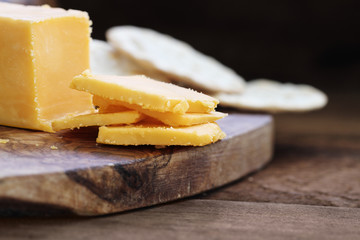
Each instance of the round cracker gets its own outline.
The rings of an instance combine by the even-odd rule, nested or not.
[[[128,59],[117,52],[111,45],[104,41],[100,40],[93,39],[90,43],[90,66],[92,73],[96,74],[117,75],[131,75],[137,71],[135,66]]]
[[[106,34],[108,42],[114,46],[117,50],[126,54],[137,62],[141,66],[153,72],[160,72],[176,82],[188,85],[190,87],[208,92],[230,92],[228,93],[241,92],[244,88],[245,82],[242,77],[238,75],[231,69],[223,65],[216,60],[197,51],[188,44],[167,35],[159,33],[153,30],[131,26],[117,26],[109,29]]]
[[[173,82],[162,74],[154,71],[150,71],[146,69],[141,67],[126,55],[116,50],[113,46],[106,42],[101,40],[92,39],[90,43],[90,66],[91,70],[94,74],[105,75],[118,75],[122,76],[131,75],[145,75],[151,78],[165,82]]]
[[[241,94],[218,94],[214,96],[220,100],[220,105],[225,106],[248,110],[270,112],[300,112],[313,110],[321,108],[325,106],[327,102],[327,98],[325,94],[319,90],[309,85],[305,85],[286,83],[282,83],[270,80],[263,79],[259,79],[248,82],[245,91]]]

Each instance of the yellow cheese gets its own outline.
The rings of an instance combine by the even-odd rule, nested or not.
[[[206,123],[215,121],[227,116],[227,114],[219,112],[214,111],[209,113],[191,113],[177,114],[169,112],[159,112],[143,109],[139,106],[134,104],[129,104],[124,102],[113,100],[107,102],[107,99],[96,96],[93,96],[93,101],[99,106],[99,110],[112,112],[117,110],[121,111],[123,108],[128,109],[132,109],[142,113],[148,116],[156,119],[167,125],[172,126],[187,126]]]
[[[177,93],[183,95],[186,99],[189,105],[189,109],[185,112],[192,113],[200,113],[213,112],[217,106],[219,102],[219,100],[210,96],[196,91],[191,89],[180,87],[179,86],[176,90]],[[172,84],[167,84],[170,85]]]
[[[93,96],[93,103],[96,108],[98,108],[98,112],[101,113],[112,113],[125,111],[130,109],[125,107],[125,106],[117,104],[119,102],[114,100],[110,100],[94,95]]]
[[[54,150],[58,150],[58,147],[57,147],[53,145],[49,147],[51,148],[49,149]]]
[[[206,145],[217,141],[224,138],[225,134],[216,123],[208,123],[204,124],[185,127],[176,128],[163,125],[147,124],[139,124],[123,126],[100,127],[97,142],[98,143],[117,145],[177,145],[200,146]]]
[[[188,126],[207,123],[216,121],[227,116],[227,114],[219,112],[201,113],[194,113],[176,114],[167,112],[163,113],[159,112],[155,112],[147,110],[139,109],[139,112],[156,119],[167,125],[175,127],[182,126]]]
[[[219,112],[201,113],[188,113],[180,114],[168,112],[157,112],[144,109],[134,104],[130,104],[122,102],[118,102],[127,108],[135,110],[144,114],[147,116],[154,118],[167,125],[174,127],[184,126],[188,126],[216,121],[227,116],[227,114]],[[113,106],[120,106],[118,105],[110,105]]]
[[[52,126],[55,131],[66,129],[71,129],[90,126],[101,126],[119,124],[128,124],[135,123],[142,119],[142,115],[136,111],[131,110],[115,113],[106,113],[102,114],[98,113],[82,115],[77,116],[68,118],[58,119],[52,122]]]
[[[9,142],[11,140],[7,139],[0,139],[0,143],[3,144],[5,144]]]
[[[48,131],[52,132],[51,123],[54,119],[61,118],[69,114],[75,115],[94,112],[90,94],[76,91],[68,87],[73,77],[89,67],[89,55],[90,21],[87,13],[74,10],[67,10],[56,8],[18,5],[16,4],[0,3],[0,124],[4,125]]]
[[[75,77],[71,83],[71,87],[78,90],[88,92],[101,97],[133,104],[139,105],[141,108],[161,112],[171,112],[181,114],[190,110],[192,112],[209,112],[214,110],[218,102],[215,98],[187,89],[171,84],[157,81],[143,76],[126,76],[128,77],[105,75],[94,75],[89,72],[91,71],[85,71],[80,75]]]

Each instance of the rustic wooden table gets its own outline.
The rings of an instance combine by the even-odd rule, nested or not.
[[[360,101],[360,97],[355,94],[330,94],[330,103],[324,110],[305,114],[288,114],[275,117],[276,129],[275,155],[272,161],[262,170],[228,185],[194,197],[171,203],[124,213],[92,218],[66,217],[34,218],[4,217],[0,219],[0,239],[154,239],[240,239],[360,239],[360,112],[357,106]]]

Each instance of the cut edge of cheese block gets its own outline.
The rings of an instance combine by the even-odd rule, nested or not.
[[[38,6],[18,4],[14,3],[0,2],[0,8],[6,8],[6,12],[1,12],[0,17],[5,17],[10,18],[14,20],[18,20],[36,22],[40,22],[46,19],[51,19],[65,17],[77,17],[81,18],[84,17],[88,17],[88,13],[84,11],[77,10],[71,9],[66,10],[62,8],[54,8],[47,5]],[[48,10],[51,9],[51,11]]]
[[[138,124],[123,126],[111,126],[107,127],[105,126],[99,128],[99,132],[97,140],[97,143],[116,145],[163,145],[168,146],[172,145],[193,146],[204,146],[215,142],[224,138],[226,135],[216,123],[209,123],[185,127],[178,127],[178,128],[161,125],[140,123]]]
[[[140,75],[132,76],[97,75],[93,75],[90,70],[86,70],[81,74],[74,77],[70,85],[71,88],[83,91],[109,99],[122,101],[127,103],[140,105],[142,108],[165,112],[184,113],[188,110],[189,105],[185,98],[174,91],[174,92],[169,91],[169,87],[165,87],[161,84],[170,84],[157,81]]]
[[[130,124],[135,123],[139,121],[143,118],[142,114],[138,112],[133,110],[128,110],[130,111],[126,111],[115,113],[97,113],[75,116],[71,117],[67,117],[55,120],[52,123],[52,127],[54,131],[59,131],[65,129],[73,129],[82,127],[95,126],[100,126],[124,124]]]

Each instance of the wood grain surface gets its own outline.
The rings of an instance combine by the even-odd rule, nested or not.
[[[186,239],[321,239],[329,240],[334,239],[359,239],[360,231],[360,209],[347,208],[263,203],[254,203],[213,200],[189,200],[142,210],[98,218],[80,218],[66,219],[62,218],[30,219],[0,219],[0,233],[3,238],[8,240],[19,239],[72,239],[76,240],[85,239]]]
[[[274,159],[266,169],[239,181],[233,183],[224,188],[207,193],[200,197],[208,199],[240,201],[303,204],[308,204],[322,206],[334,206],[360,208],[360,111],[354,111],[354,106],[360,102],[360,95],[356,93],[351,94],[335,93],[330,95],[330,103],[324,110],[302,114],[286,114],[275,116],[275,133],[276,137]]]
[[[311,136],[298,134],[288,137],[283,136],[276,141],[275,148],[274,161],[264,170],[241,180],[228,185],[226,189],[217,190],[206,193],[202,197],[206,199],[241,201],[282,203],[303,204],[320,205],[318,206],[360,207],[360,137],[328,136],[313,134]]]
[[[94,215],[112,213],[167,202],[196,194],[226,184],[260,168],[271,159],[273,148],[273,137],[272,118],[267,115],[232,114],[218,123],[227,135],[225,139],[214,144],[202,147],[169,147],[158,149],[152,146],[134,147],[108,146],[94,143],[97,133],[97,128],[88,128],[72,131],[65,131],[54,134],[4,127],[0,127],[0,137],[11,140],[5,144],[0,144],[0,214],[5,215],[25,214],[30,215],[43,214],[47,215],[72,212],[81,215]]]

